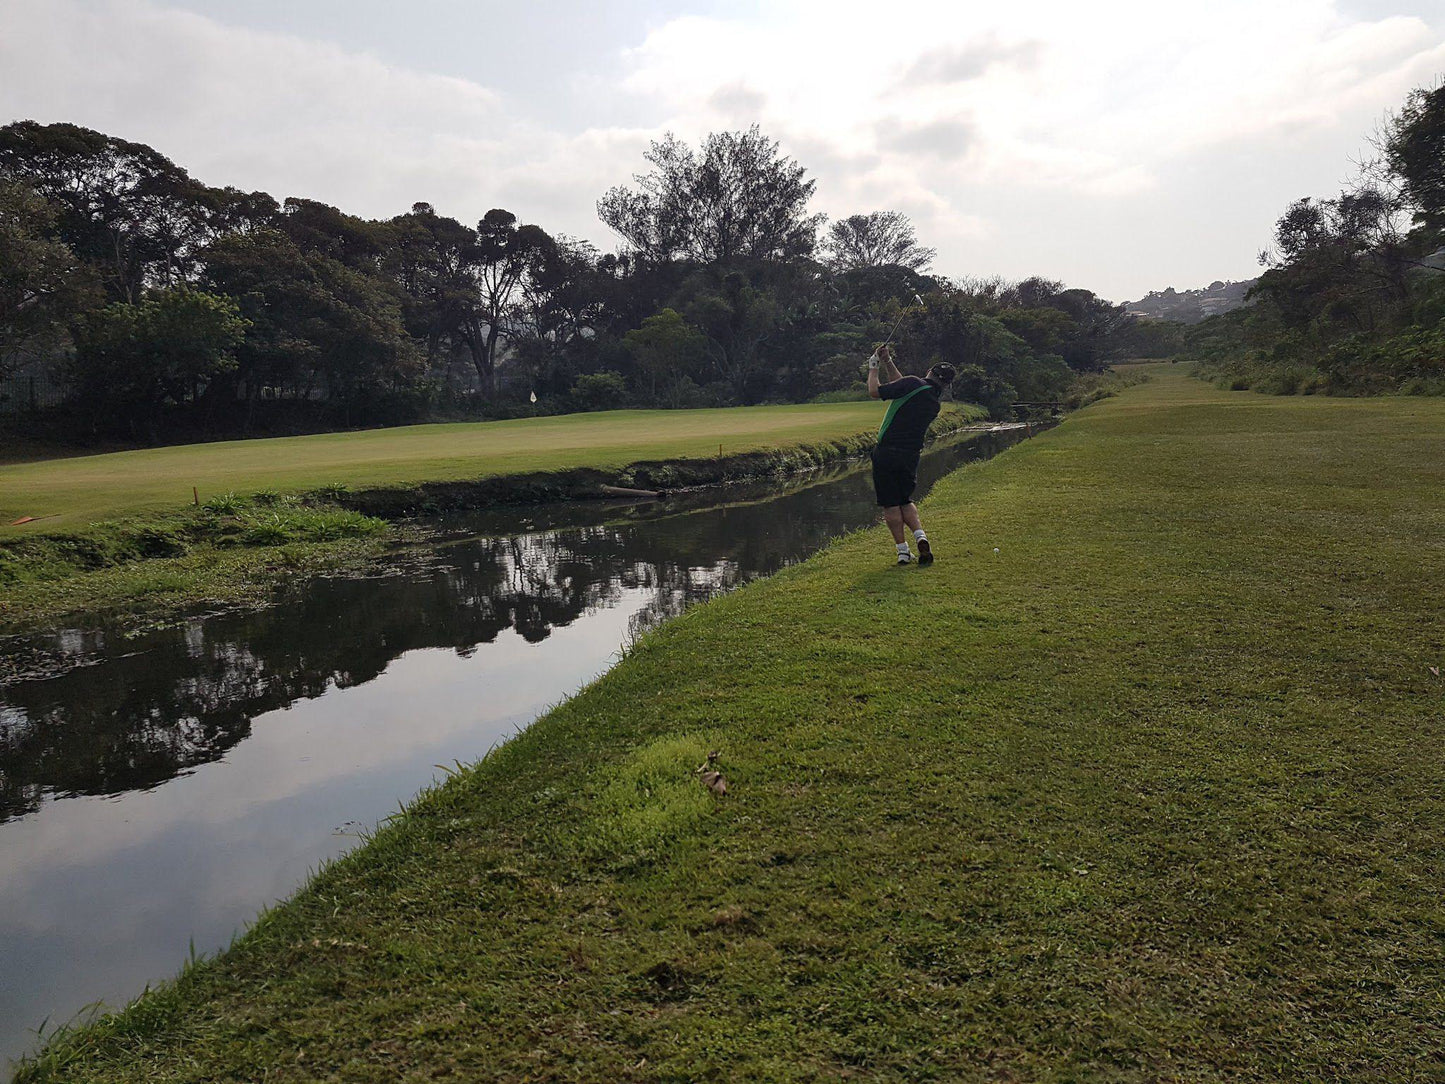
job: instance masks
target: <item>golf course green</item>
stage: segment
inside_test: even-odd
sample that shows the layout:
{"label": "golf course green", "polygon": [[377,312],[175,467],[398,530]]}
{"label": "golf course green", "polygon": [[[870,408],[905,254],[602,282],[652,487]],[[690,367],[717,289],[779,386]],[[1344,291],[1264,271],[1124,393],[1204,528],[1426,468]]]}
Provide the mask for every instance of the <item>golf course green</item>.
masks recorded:
{"label": "golf course green", "polygon": [[[214,960],[199,963],[120,1014],[59,1036],[18,1078],[26,1082],[529,1080],[1424,1081],[1445,1077],[1445,680],[1445,399],[1274,397],[1220,391],[1169,366],[1038,437],[942,481],[921,509],[939,562],[900,570],[882,526],[840,540],[816,558],[691,612],[639,640],[610,673],[486,757],[420,797]],[[728,787],[719,797],[694,772],[712,750]]]}
{"label": "golf course green", "polygon": [[[191,502],[194,488],[202,501],[231,491],[244,497],[256,491],[299,492],[328,486],[377,487],[585,467],[615,467],[641,460],[700,458],[770,448],[830,441],[877,429],[880,412],[876,403],[864,402],[693,410],[624,410],[489,422],[430,424],[371,430],[174,446],[0,465],[0,537],[84,526],[94,521],[178,509]],[[10,524],[27,515],[37,521],[17,527]]]}

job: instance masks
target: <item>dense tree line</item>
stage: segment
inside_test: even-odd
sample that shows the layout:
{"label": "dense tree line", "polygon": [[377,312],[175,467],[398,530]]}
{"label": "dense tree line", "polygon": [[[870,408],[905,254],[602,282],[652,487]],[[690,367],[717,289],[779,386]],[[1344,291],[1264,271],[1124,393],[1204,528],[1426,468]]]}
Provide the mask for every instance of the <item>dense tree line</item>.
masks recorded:
{"label": "dense tree line", "polygon": [[1249,307],[1199,323],[1188,335],[1188,352],[1207,361],[1206,371],[1228,386],[1286,393],[1317,391],[1354,394],[1398,391],[1445,395],[1445,86],[1413,91],[1400,110],[1387,118],[1373,142],[1377,154],[1347,189],[1332,199],[1302,198],[1290,204],[1276,225],[1272,246],[1260,255],[1266,269],[1250,293]]}
{"label": "dense tree line", "polygon": [[959,395],[1005,411],[1016,400],[1058,399],[1075,372],[1100,368],[1128,336],[1121,310],[1087,292],[1044,280],[955,282],[927,273],[933,256],[904,215],[891,211],[854,215],[830,225],[810,209],[814,181],[757,129],[710,135],[696,150],[671,136],[652,145],[644,174],[602,196],[597,212],[623,243],[611,254],[494,208],[473,226],[443,215],[426,202],[386,221],[366,220],[311,200],[205,186],[153,148],[72,125],[23,121],[0,128],[0,384],[21,370],[48,372],[64,390],[57,416],[73,431],[143,440],[397,422],[442,416],[498,416],[632,404],[675,407],[855,396],[866,356],[900,316],[899,347],[917,366],[945,357],[961,368]]}

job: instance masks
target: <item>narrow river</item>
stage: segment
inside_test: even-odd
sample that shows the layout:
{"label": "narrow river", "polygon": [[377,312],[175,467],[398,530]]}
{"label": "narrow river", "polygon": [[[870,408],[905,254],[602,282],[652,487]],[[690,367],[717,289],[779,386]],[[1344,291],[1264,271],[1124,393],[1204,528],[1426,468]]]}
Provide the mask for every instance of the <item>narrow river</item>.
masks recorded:
{"label": "narrow river", "polygon": [[[474,759],[608,668],[628,638],[691,605],[806,558],[832,538],[876,519],[866,470],[858,465],[787,485],[736,487],[634,506],[565,505],[448,519],[447,540],[367,578],[321,578],[289,588],[282,603],[254,612],[194,616],[137,636],[101,626],[0,641],[0,649],[42,664],[47,674],[0,685],[0,1067],[35,1046],[37,1027],[67,1021],[90,1005],[118,1006],[178,970],[191,948],[205,954],[223,947],[260,909],[290,894],[318,865],[356,845],[358,831],[373,826],[439,774],[435,766]],[[1023,436],[1021,427],[938,445],[924,456],[920,490],[963,463],[994,454]],[[879,561],[891,561],[891,548],[880,538]]]}

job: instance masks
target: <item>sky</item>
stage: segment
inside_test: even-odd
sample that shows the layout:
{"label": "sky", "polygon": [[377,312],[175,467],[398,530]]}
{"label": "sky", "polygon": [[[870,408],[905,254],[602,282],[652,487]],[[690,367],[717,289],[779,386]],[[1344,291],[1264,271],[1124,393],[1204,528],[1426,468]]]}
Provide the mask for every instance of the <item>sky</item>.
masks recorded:
{"label": "sky", "polygon": [[648,143],[669,130],[688,140],[756,123],[817,180],[814,209],[834,217],[889,208],[909,214],[923,243],[938,249],[933,271],[954,277],[1045,275],[1123,302],[1157,289],[1252,277],[1275,220],[1293,198],[1335,194],[1368,149],[1368,137],[1409,90],[1445,76],[1445,0],[1223,0],[1175,5],[1154,0],[862,3],[851,0],[698,0],[532,0],[0,0],[0,120],[68,121],[155,146],[204,182],[318,199],[367,217],[390,218],[422,200],[467,223],[494,207],[612,251],[620,242],[596,219],[596,199],[644,169]]}

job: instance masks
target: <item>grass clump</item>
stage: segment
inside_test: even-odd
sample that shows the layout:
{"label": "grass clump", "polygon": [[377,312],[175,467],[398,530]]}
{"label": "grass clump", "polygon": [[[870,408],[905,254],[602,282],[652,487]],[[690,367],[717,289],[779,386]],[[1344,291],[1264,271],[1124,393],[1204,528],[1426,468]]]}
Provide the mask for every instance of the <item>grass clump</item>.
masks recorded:
{"label": "grass clump", "polygon": [[[397,1080],[1410,1081],[1445,1076],[1445,804],[1436,752],[1445,738],[1445,618],[1445,401],[1232,396],[1166,368],[1032,440],[943,480],[922,508],[939,560],[931,569],[897,569],[882,527],[841,540],[815,559],[689,613],[641,639],[614,670],[469,769],[423,795],[223,954],[94,1026],[58,1038],[20,1081]],[[691,772],[710,748],[722,748],[728,795],[708,796]]]}
{"label": "grass clump", "polygon": [[235,515],[241,512],[246,504],[243,498],[238,497],[234,491],[211,496],[202,506],[204,510],[216,515]]}
{"label": "grass clump", "polygon": [[658,859],[670,843],[712,811],[715,805],[712,794],[698,781],[694,769],[703,762],[715,744],[715,738],[693,734],[663,737],[651,742],[608,771],[596,801],[596,816],[587,823],[578,841],[580,854],[586,862],[602,861],[623,867]]}

